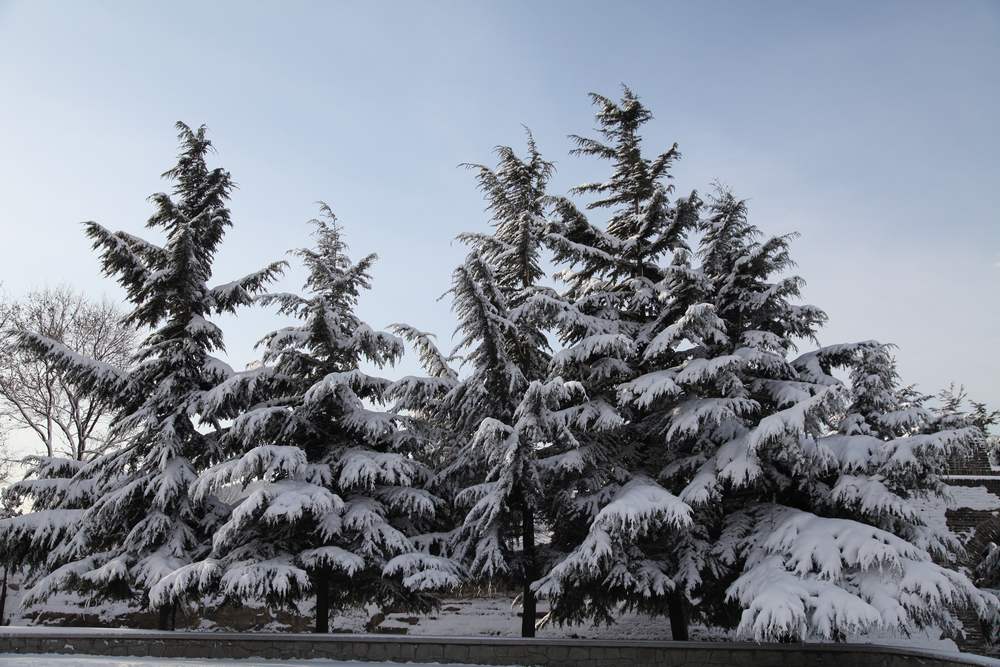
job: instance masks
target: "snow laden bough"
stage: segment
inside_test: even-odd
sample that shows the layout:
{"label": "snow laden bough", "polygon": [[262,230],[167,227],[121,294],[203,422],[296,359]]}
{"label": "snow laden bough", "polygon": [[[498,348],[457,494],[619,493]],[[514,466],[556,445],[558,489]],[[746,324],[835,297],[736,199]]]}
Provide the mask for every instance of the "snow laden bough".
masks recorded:
{"label": "snow laden bough", "polygon": [[[655,558],[656,552],[648,547],[641,549],[637,546],[659,533],[677,533],[691,526],[691,512],[688,506],[650,478],[637,477],[620,486],[612,485],[599,494],[607,501],[595,515],[585,538],[569,555],[555,565],[534,587],[539,596],[550,600],[554,607],[566,609],[577,608],[577,615],[557,618],[561,622],[593,616],[610,623],[616,610],[614,604],[610,608],[600,600],[625,600],[624,607],[636,606],[630,600],[665,596],[675,588],[668,561]],[[594,586],[605,595],[589,595],[585,592]],[[585,498],[580,502],[600,502],[601,498]],[[580,605],[590,605],[589,610]]]}
{"label": "snow laden bough", "polygon": [[741,576],[729,587],[728,596],[744,609],[736,633],[760,641],[800,638],[842,639],[847,635],[933,626],[954,634],[963,631],[953,612],[971,607],[982,618],[990,617],[998,604],[993,596],[976,588],[966,576],[946,567],[935,564],[927,552],[886,531],[854,521],[816,516],[807,512],[775,505],[762,507],[732,516],[715,550],[723,561],[740,554],[745,562]]}

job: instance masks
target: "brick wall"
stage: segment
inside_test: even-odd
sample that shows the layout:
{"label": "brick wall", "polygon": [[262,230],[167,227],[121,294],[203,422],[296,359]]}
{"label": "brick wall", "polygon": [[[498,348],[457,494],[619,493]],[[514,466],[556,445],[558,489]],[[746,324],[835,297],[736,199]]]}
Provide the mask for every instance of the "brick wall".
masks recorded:
{"label": "brick wall", "polygon": [[[989,543],[996,540],[1000,526],[1000,505],[993,509],[974,509],[959,506],[946,510],[947,525],[954,531],[968,536],[965,545],[967,561],[963,564],[973,568],[981,557]],[[991,468],[986,447],[966,456],[956,456],[950,460],[946,483],[955,487],[982,487],[996,496],[1000,496],[1000,475]],[[975,613],[965,609],[960,615],[967,635],[955,639],[963,650],[981,652],[993,649],[986,639],[984,630]]]}
{"label": "brick wall", "polygon": [[967,456],[953,456],[949,463],[949,473],[955,475],[993,475],[997,474],[990,467],[988,452],[985,447],[979,449]]}
{"label": "brick wall", "polygon": [[875,645],[825,644],[764,644],[708,642],[658,642],[475,638],[393,637],[272,634],[131,632],[120,634],[80,631],[71,633],[48,629],[44,632],[5,629],[0,636],[0,653],[51,653],[178,658],[206,658],[325,659],[368,661],[449,662],[484,665],[535,665],[549,667],[691,667],[747,666],[876,667],[945,667],[978,664],[974,658]]}

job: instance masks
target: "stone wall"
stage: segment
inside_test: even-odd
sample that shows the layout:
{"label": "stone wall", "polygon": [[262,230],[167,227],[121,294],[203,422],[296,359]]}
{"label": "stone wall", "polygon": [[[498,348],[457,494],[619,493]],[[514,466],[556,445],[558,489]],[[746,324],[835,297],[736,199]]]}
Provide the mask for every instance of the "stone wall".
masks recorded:
{"label": "stone wall", "polygon": [[441,662],[487,665],[511,665],[561,667],[719,667],[724,666],[809,667],[946,667],[984,663],[982,658],[975,659],[906,649],[866,645],[832,644],[787,644],[767,645],[747,643],[607,641],[480,638],[392,637],[348,635],[193,633],[77,631],[4,629],[0,635],[0,653],[70,653],[115,656],[151,656],[155,657],[308,659],[315,658],[364,661]]}

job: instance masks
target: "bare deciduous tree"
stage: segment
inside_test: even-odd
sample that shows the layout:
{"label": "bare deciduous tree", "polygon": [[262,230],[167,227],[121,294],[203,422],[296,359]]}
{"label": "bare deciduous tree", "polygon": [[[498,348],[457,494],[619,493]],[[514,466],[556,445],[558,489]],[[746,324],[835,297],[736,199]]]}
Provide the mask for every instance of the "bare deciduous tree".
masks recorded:
{"label": "bare deciduous tree", "polygon": [[[14,480],[15,466],[17,462],[12,455],[6,433],[1,423],[0,426],[0,489],[6,489]],[[12,568],[10,562],[2,561],[2,575],[0,575],[0,626],[5,626],[9,624],[7,616],[7,603],[9,587],[9,579]],[[6,494],[0,494],[0,520],[19,515],[22,509],[17,499]]]}
{"label": "bare deciduous tree", "polygon": [[133,325],[123,322],[123,313],[109,300],[94,301],[66,286],[33,291],[21,299],[0,301],[0,418],[8,421],[13,428],[31,431],[43,442],[47,456],[65,456],[84,461],[116,445],[106,428],[111,408],[106,402],[81,395],[63,381],[60,372],[49,363],[18,346],[18,335],[24,331],[36,332],[60,342],[81,355],[121,367],[128,363],[139,335]]}

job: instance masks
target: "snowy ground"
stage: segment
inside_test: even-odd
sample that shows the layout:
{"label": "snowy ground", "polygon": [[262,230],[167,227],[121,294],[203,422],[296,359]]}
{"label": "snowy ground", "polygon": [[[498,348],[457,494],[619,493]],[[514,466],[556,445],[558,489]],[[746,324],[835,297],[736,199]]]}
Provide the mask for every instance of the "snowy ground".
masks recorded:
{"label": "snowy ground", "polygon": [[[314,660],[295,660],[291,661],[271,660],[230,660],[142,658],[96,656],[39,654],[7,655],[0,654],[0,667],[112,667],[166,667],[170,666],[187,667],[402,667],[402,663]],[[434,663],[438,667],[476,667],[476,666]]]}
{"label": "snowy ground", "polygon": [[[521,620],[510,596],[445,598],[438,610],[426,615],[392,613],[384,616],[378,626],[380,633],[412,636],[519,637]],[[631,640],[671,640],[669,621],[663,617],[652,617],[640,614],[625,614],[612,625],[583,624],[570,626],[545,626],[537,632],[540,638]],[[903,638],[889,635],[851,636],[851,642],[889,644],[915,648],[954,652],[958,650],[953,640],[938,638],[937,633],[926,633],[922,635]],[[15,618],[12,625],[0,628],[0,637],[6,632],[92,632],[96,630],[116,634],[143,631],[117,627],[113,623],[92,623],[103,627],[63,627],[27,625],[28,621]],[[340,613],[330,620],[334,634],[364,634],[378,608]],[[691,629],[692,640],[721,641],[733,639],[728,633],[720,629],[694,625]],[[293,628],[278,620],[265,625],[241,630],[273,632],[308,631],[309,627]],[[205,619],[195,626],[184,629],[205,632],[232,631],[231,627],[221,627]],[[69,613],[83,611],[67,600],[51,605]],[[307,615],[312,609],[302,609]],[[0,667],[5,667],[6,663],[0,661]]]}

